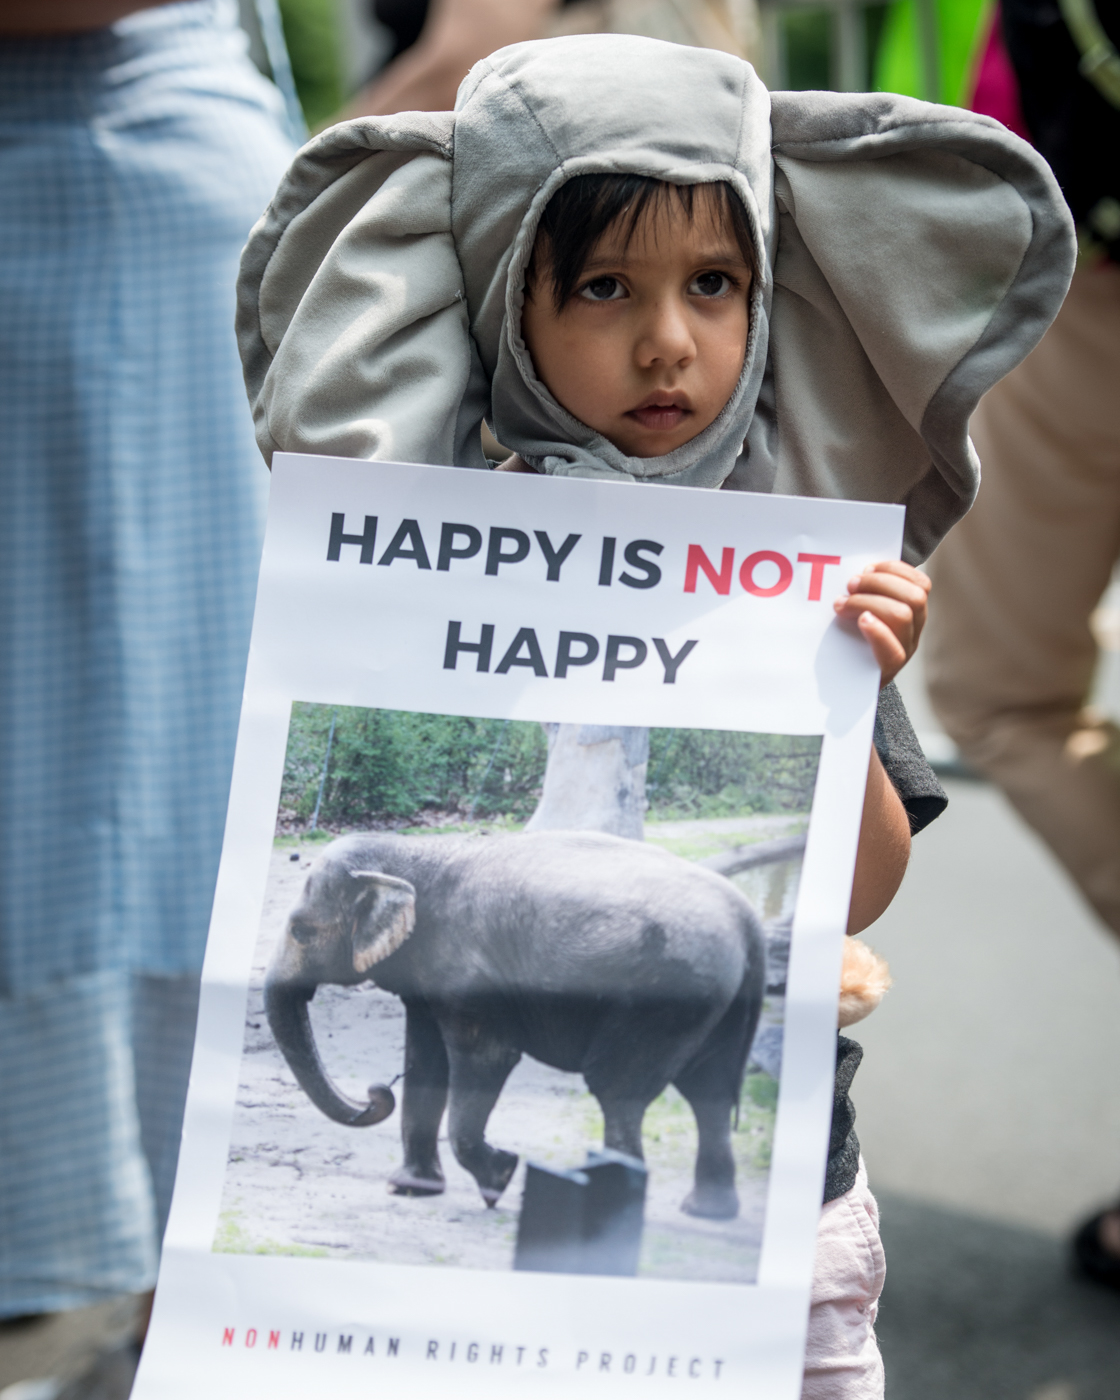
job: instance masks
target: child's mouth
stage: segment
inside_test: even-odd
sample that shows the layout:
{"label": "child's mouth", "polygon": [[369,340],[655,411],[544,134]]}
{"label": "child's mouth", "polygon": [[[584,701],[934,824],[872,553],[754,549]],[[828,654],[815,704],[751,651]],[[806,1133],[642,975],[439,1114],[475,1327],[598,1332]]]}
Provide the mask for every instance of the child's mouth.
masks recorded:
{"label": "child's mouth", "polygon": [[667,399],[655,399],[629,411],[626,415],[635,420],[645,428],[657,431],[668,431],[677,428],[691,410],[684,405]]}

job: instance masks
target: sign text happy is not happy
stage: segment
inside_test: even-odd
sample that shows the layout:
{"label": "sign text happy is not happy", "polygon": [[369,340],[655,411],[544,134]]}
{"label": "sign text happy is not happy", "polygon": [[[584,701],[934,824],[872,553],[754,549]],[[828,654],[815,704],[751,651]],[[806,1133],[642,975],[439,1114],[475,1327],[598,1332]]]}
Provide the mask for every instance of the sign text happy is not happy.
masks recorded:
{"label": "sign text happy is not happy", "polygon": [[[379,517],[365,514],[361,532],[347,531],[345,512],[331,512],[326,561],[342,563],[344,547],[358,552],[347,556],[362,565],[410,564],[419,570],[434,571],[450,572],[454,564],[481,556],[485,545],[485,577],[498,578],[502,571],[535,559],[545,567],[545,582],[561,582],[561,570],[581,546],[597,550],[598,586],[649,590],[667,582],[660,560],[665,545],[645,537],[620,544],[617,536],[602,536],[599,542],[575,532],[555,543],[546,530],[491,525],[487,530],[466,522],[440,522],[438,545],[431,551],[417,518],[401,518],[378,555]],[[689,543],[680,585],[684,593],[695,593],[702,577],[717,595],[729,595],[736,577],[743,591],[762,600],[782,595],[793,585],[800,565],[808,602],[820,602],[826,568],[841,564],[841,555],[798,552],[796,562],[780,551],[765,549],[746,553],[736,570],[736,550],[732,545],[721,548],[718,566],[700,544]],[[602,681],[613,682],[618,672],[642,667],[651,651],[644,637],[610,634],[603,640],[583,631],[559,631],[550,672],[536,629],[522,626],[502,650],[493,672],[502,676],[517,668],[531,669],[536,676],[564,679],[573,668],[593,665],[602,657]],[[478,672],[489,672],[495,655],[495,625],[482,623],[477,640],[463,638],[461,620],[448,623],[443,669],[456,670],[460,655],[473,656]],[[689,639],[674,653],[664,638],[651,638],[667,684],[674,684],[679,669],[698,643]]]}

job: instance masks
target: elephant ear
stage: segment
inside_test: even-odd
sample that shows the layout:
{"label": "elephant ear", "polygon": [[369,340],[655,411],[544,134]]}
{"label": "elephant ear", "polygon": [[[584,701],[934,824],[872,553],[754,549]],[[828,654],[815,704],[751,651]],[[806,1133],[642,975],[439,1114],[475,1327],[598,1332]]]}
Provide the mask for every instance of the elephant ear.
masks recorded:
{"label": "elephant ear", "polygon": [[356,920],[353,937],[353,964],[357,973],[367,973],[373,966],[387,958],[405,942],[415,926],[415,889],[409,882],[380,872],[351,870],[350,877],[366,886],[356,905]]}
{"label": "elephant ear", "polygon": [[1076,247],[1071,217],[1047,164],[1032,148],[990,118],[893,95],[775,92],[771,100],[778,229],[767,380],[749,437],[749,489],[902,503],[907,506],[906,557],[919,562],[969,507],[977,489],[980,468],[968,437],[968,419],[980,396],[1030,352],[1057,313],[1072,276]]}
{"label": "elephant ear", "polygon": [[238,341],[260,449],[269,464],[275,450],[485,467],[477,431],[489,394],[468,329],[462,274],[450,229],[453,113],[407,113],[385,118],[364,118],[334,126],[302,148],[244,248],[238,285]]}

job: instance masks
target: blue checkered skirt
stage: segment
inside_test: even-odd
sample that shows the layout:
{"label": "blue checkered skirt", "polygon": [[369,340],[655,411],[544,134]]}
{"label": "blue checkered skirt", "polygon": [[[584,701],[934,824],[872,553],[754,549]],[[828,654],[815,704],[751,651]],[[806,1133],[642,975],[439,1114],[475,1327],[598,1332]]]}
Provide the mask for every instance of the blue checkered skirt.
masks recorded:
{"label": "blue checkered skirt", "polygon": [[[268,477],[254,442],[232,331],[238,252],[291,156],[278,93],[253,70],[228,0],[200,0],[143,11],[106,30],[62,39],[0,41],[0,714],[0,1223],[6,1243],[0,1314],[144,1284],[151,1271],[153,1209],[137,1122],[129,1008],[134,978],[198,979],[220,846],[255,584]],[[77,1219],[97,1247],[71,1255],[64,1279],[57,1242]]]}

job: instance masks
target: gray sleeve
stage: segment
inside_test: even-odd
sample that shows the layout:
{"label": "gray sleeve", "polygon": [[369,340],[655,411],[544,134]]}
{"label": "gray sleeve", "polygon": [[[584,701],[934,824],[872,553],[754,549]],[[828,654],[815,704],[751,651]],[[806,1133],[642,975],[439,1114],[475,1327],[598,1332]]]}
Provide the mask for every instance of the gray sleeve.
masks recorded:
{"label": "gray sleeve", "polygon": [[881,690],[874,732],[874,744],[884,768],[907,810],[912,834],[916,834],[941,814],[948,804],[947,795],[921,749],[896,686],[892,683]]}

